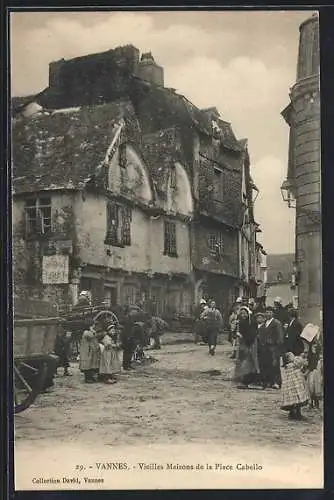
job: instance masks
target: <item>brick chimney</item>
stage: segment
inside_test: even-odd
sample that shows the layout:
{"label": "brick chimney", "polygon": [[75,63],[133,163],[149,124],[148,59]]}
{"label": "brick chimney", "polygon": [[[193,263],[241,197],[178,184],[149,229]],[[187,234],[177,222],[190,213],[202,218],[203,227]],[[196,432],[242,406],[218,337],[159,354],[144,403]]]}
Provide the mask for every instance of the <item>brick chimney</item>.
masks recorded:
{"label": "brick chimney", "polygon": [[156,64],[151,52],[141,54],[141,59],[137,67],[136,76],[150,83],[160,86],[164,87],[164,71],[162,67]]}

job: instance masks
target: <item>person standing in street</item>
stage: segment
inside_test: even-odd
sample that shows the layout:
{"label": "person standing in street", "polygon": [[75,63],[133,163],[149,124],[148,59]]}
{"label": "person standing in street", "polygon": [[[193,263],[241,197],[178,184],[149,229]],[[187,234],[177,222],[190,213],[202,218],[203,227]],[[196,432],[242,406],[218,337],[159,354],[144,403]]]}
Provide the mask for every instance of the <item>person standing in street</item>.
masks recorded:
{"label": "person standing in street", "polygon": [[267,342],[267,334],[265,325],[266,323],[266,316],[264,312],[257,312],[256,315],[256,320],[258,332],[258,351],[259,359],[260,379],[263,389],[267,388],[271,385],[272,375],[272,353],[270,347]]}
{"label": "person standing in street", "polygon": [[231,340],[233,348],[232,354],[231,355],[231,359],[236,359],[239,343],[239,337],[237,336],[238,324],[238,318],[239,312],[243,302],[242,297],[238,297],[235,302],[232,312],[229,319],[229,323],[231,334]]}
{"label": "person standing in street", "polygon": [[280,321],[274,318],[274,309],[271,307],[266,307],[266,320],[263,333],[262,331],[262,342],[263,354],[266,358],[266,378],[265,387],[269,386],[275,389],[279,389],[281,384],[280,367],[280,357],[283,351],[284,337],[283,329]]}
{"label": "person standing in street", "polygon": [[298,311],[295,309],[290,309],[289,312],[290,320],[285,330],[284,351],[287,352],[292,352],[294,355],[298,356],[304,352],[304,344],[302,339],[300,338],[303,328],[298,318]]}
{"label": "person standing in street", "polygon": [[195,310],[194,326],[195,334],[195,344],[197,344],[202,341],[203,337],[204,327],[202,316],[206,309],[208,309],[207,303],[205,299],[201,299],[199,305]]}
{"label": "person standing in street", "polygon": [[281,325],[283,326],[289,322],[289,314],[287,310],[283,305],[283,301],[280,297],[276,297],[274,300],[273,309],[273,316],[276,320],[280,321]]}
{"label": "person standing in street", "polygon": [[133,308],[127,305],[124,309],[124,315],[121,334],[121,342],[123,350],[123,370],[128,371],[133,369],[132,360],[136,347],[137,346],[143,346],[144,341],[145,332],[144,327],[147,320],[145,313],[139,309]]}
{"label": "person standing in street", "polygon": [[118,356],[119,346],[117,340],[117,332],[114,324],[110,323],[107,327],[107,332],[103,332],[99,340],[101,355],[100,354],[99,375],[99,380],[107,384],[113,384],[117,382],[117,376],[121,370],[121,365]]}
{"label": "person standing in street", "polygon": [[56,355],[59,359],[58,366],[64,368],[64,376],[69,376],[71,375],[69,371],[70,364],[71,350],[71,343],[72,335],[70,331],[63,330],[62,332],[57,334],[55,342],[54,351]]}
{"label": "person standing in street", "polygon": [[291,351],[283,354],[283,360],[281,372],[282,382],[282,396],[281,409],[289,412],[289,418],[293,420],[305,420],[301,412],[301,408],[307,404],[309,399],[309,394],[306,385],[305,378],[303,371],[307,365],[307,361],[304,355],[296,356]]}
{"label": "person standing in street", "polygon": [[222,327],[222,316],[220,312],[216,307],[216,302],[213,300],[211,300],[208,309],[203,313],[203,317],[206,323],[208,338],[209,354],[213,356],[215,355],[216,348],[218,335]]}
{"label": "person standing in street", "polygon": [[249,388],[251,384],[254,384],[258,382],[260,371],[258,357],[258,344],[257,335],[258,333],[256,324],[251,311],[246,306],[242,306],[239,311],[238,334],[240,340],[239,345],[235,368],[235,380],[241,383],[240,388]]}
{"label": "person standing in street", "polygon": [[96,381],[96,375],[98,374],[100,361],[100,350],[98,340],[96,334],[96,330],[94,325],[91,325],[90,328],[84,331],[82,337],[80,347],[80,357],[79,368],[84,374],[85,379],[85,383],[92,383]]}
{"label": "person standing in street", "polygon": [[319,409],[320,404],[320,400],[322,399],[323,388],[322,387],[323,383],[322,380],[323,376],[322,369],[322,343],[320,333],[313,338],[312,342],[307,342],[307,347],[306,351],[308,366],[306,381],[310,396],[310,407],[313,408]]}

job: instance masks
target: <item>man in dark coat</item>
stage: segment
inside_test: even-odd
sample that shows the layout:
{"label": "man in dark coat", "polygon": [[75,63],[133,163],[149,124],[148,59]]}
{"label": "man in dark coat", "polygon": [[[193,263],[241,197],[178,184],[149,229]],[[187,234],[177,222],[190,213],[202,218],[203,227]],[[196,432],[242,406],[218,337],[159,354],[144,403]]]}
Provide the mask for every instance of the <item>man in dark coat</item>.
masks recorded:
{"label": "man in dark coat", "polygon": [[199,304],[195,309],[194,314],[194,322],[195,340],[195,344],[199,343],[201,340],[205,341],[206,332],[205,331],[205,324],[203,319],[201,318],[204,311],[208,306],[205,300],[203,299],[202,298]]}
{"label": "man in dark coat", "polygon": [[214,356],[216,348],[218,335],[222,328],[222,324],[223,322],[221,312],[217,309],[215,300],[211,300],[209,307],[203,314],[207,325],[208,338],[209,354]]}
{"label": "man in dark coat", "polygon": [[134,352],[137,345],[143,345],[145,338],[145,331],[144,327],[147,320],[147,315],[143,311],[136,307],[125,306],[122,324],[121,340],[123,351],[123,369],[127,371],[133,369],[131,363]]}
{"label": "man in dark coat", "polygon": [[70,365],[71,349],[71,341],[72,335],[70,331],[65,331],[65,330],[58,333],[55,340],[54,351],[56,355],[57,355],[59,359],[58,366],[64,368],[64,376],[69,376],[70,374],[69,369]]}
{"label": "man in dark coat", "polygon": [[289,319],[290,321],[288,310],[283,306],[283,302],[281,298],[277,296],[274,300],[273,315],[274,318],[280,321],[281,325],[283,326],[289,323]]}
{"label": "man in dark coat", "polygon": [[302,339],[300,338],[303,328],[298,318],[298,311],[295,309],[290,309],[289,312],[290,320],[287,327],[285,331],[285,335],[284,348],[285,352],[292,352],[293,354],[298,356],[303,353],[304,349],[304,345]]}
{"label": "man in dark coat", "polygon": [[262,343],[265,347],[267,359],[267,369],[265,386],[270,385],[272,388],[279,389],[281,384],[280,367],[280,357],[283,351],[284,337],[282,324],[274,316],[274,308],[270,307],[266,307],[266,320],[262,334]]}

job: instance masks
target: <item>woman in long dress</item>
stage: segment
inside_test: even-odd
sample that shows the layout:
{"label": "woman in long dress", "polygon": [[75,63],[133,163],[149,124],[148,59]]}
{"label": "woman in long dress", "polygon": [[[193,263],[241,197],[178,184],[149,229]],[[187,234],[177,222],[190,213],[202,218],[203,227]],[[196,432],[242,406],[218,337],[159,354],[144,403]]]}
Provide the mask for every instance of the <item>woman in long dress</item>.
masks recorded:
{"label": "woman in long dress", "polygon": [[307,376],[306,380],[308,389],[310,394],[310,407],[319,409],[319,403],[322,398],[323,388],[323,384],[322,377],[323,379],[322,356],[322,344],[321,339],[319,334],[308,344],[307,356],[308,366]]}
{"label": "woman in long dress", "polygon": [[238,330],[239,344],[236,361],[235,372],[235,380],[241,383],[240,388],[249,388],[250,384],[254,384],[258,382],[259,374],[258,350],[257,333],[257,328],[251,312],[246,306],[240,308],[238,319]]}
{"label": "woman in long dress", "polygon": [[119,374],[121,370],[121,365],[118,354],[119,352],[119,345],[117,337],[117,332],[114,324],[110,324],[107,328],[107,332],[101,335],[99,342],[101,354],[100,353],[99,374],[99,380],[105,383],[113,384],[117,382],[117,374]]}
{"label": "woman in long dress", "polygon": [[92,383],[96,381],[96,376],[99,370],[100,356],[100,350],[95,328],[92,324],[89,329],[84,331],[82,337],[80,347],[80,357],[79,368],[84,374],[85,379],[85,383]]}

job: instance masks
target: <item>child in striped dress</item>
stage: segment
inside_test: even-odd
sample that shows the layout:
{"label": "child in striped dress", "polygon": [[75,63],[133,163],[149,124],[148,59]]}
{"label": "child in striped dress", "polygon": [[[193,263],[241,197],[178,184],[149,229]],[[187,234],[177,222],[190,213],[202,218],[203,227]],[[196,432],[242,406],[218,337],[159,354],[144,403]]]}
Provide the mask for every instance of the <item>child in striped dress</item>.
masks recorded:
{"label": "child in striped dress", "polygon": [[283,355],[283,362],[281,368],[281,372],[282,384],[281,388],[282,392],[282,400],[281,409],[284,410],[289,411],[289,418],[295,420],[303,420],[304,418],[301,413],[301,407],[307,405],[309,399],[309,395],[307,389],[303,371],[307,365],[307,360],[304,355],[296,356],[293,353],[289,352]]}

